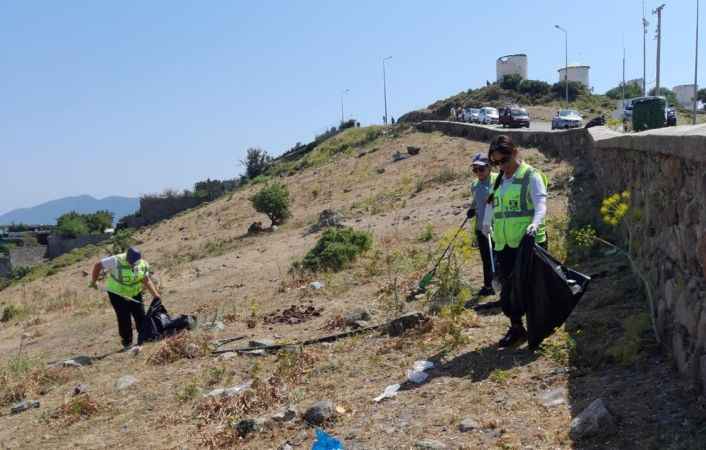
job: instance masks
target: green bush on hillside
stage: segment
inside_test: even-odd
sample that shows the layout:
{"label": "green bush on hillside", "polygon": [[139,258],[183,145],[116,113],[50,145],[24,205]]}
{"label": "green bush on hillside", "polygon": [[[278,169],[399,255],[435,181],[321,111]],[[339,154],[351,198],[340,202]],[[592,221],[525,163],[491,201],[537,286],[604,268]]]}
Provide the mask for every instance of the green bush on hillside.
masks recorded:
{"label": "green bush on hillside", "polygon": [[109,211],[104,210],[93,213],[87,214],[80,214],[74,211],[61,215],[57,220],[57,225],[56,230],[59,235],[69,238],[75,238],[81,235],[90,234],[98,234],[102,233],[107,229],[112,227],[113,221],[113,213]]}
{"label": "green bush on hillside", "polygon": [[284,222],[290,215],[289,206],[290,202],[288,189],[283,183],[275,182],[264,187],[250,199],[256,211],[266,214],[270,219],[273,225],[278,225]]}
{"label": "green bush on hillside", "polygon": [[370,249],[372,245],[372,236],[367,232],[354,230],[353,228],[348,227],[340,229],[330,228],[326,230],[313,248],[307,253],[302,262],[294,265],[312,271],[339,271],[345,268],[360,254]]}

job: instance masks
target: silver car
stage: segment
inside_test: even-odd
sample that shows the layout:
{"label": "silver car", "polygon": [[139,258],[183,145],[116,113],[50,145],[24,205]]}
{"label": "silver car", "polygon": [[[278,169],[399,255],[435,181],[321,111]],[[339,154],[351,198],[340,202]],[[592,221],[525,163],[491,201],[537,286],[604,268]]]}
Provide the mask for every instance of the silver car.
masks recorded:
{"label": "silver car", "polygon": [[551,130],[558,129],[580,128],[583,124],[583,118],[578,112],[574,110],[565,109],[559,111],[552,119],[551,126]]}
{"label": "silver car", "polygon": [[479,116],[479,123],[486,124],[498,124],[499,120],[499,114],[497,109],[492,107],[484,107],[480,109]]}

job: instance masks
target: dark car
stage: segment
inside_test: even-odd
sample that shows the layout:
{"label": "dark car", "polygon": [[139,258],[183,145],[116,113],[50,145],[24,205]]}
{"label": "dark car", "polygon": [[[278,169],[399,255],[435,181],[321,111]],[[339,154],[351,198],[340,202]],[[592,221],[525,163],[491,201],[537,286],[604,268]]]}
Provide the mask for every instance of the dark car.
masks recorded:
{"label": "dark car", "polygon": [[513,107],[506,107],[499,110],[499,123],[504,127],[518,128],[521,127],[529,128],[530,124],[530,120],[528,112],[524,108],[512,106]]}

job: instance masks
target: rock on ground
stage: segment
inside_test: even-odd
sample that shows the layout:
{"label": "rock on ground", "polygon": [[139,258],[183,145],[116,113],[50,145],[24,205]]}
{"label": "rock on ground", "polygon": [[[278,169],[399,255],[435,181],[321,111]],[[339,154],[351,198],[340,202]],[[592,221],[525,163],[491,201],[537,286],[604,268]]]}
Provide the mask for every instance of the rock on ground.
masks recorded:
{"label": "rock on ground", "polygon": [[445,444],[439,441],[430,439],[424,439],[426,440],[417,441],[415,444],[415,448],[419,449],[430,450],[443,450],[449,448]]}
{"label": "rock on ground", "polygon": [[418,326],[428,319],[426,317],[422,312],[409,312],[390,322],[388,333],[393,337],[402,335],[407,330]]}
{"label": "rock on ground", "polygon": [[133,376],[131,375],[126,375],[121,377],[116,381],[115,385],[115,389],[119,391],[124,390],[130,387],[139,381]]}
{"label": "rock on ground", "polygon": [[344,318],[346,325],[353,325],[360,321],[368,321],[371,317],[370,312],[363,308],[356,308],[344,314],[343,318]]}
{"label": "rock on ground", "polygon": [[480,428],[480,424],[475,420],[471,418],[465,418],[459,425],[459,430],[462,432],[467,432],[478,429]]}
{"label": "rock on ground", "polygon": [[570,434],[573,439],[578,439],[599,434],[603,435],[607,435],[616,431],[616,425],[614,417],[607,408],[601,398],[595,400],[583,411],[571,421],[571,425]]}
{"label": "rock on ground", "polygon": [[314,425],[320,425],[335,416],[335,406],[332,401],[324,400],[315,403],[305,412],[304,417],[307,422]]}
{"label": "rock on ground", "polygon": [[565,387],[559,387],[561,388],[552,389],[545,391],[539,396],[542,404],[546,407],[552,407],[560,405],[566,402],[567,396],[567,392]]}

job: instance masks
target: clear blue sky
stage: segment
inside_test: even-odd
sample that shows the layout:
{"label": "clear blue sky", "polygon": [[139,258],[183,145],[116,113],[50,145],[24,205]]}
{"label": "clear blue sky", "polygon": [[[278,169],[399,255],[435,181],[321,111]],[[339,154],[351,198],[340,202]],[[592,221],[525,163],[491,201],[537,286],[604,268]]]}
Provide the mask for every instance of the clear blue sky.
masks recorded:
{"label": "clear blue sky", "polygon": [[[304,142],[339,120],[341,91],[350,89],[344,100],[345,115],[355,117],[364,125],[381,122],[383,103],[381,58],[392,54],[388,67],[389,110],[394,117],[495,78],[495,58],[512,53],[528,53],[530,78],[556,82],[558,69],[563,63],[563,35],[553,27],[556,22],[569,30],[569,60],[591,65],[590,79],[597,92],[603,92],[620,82],[623,37],[627,49],[628,79],[642,76],[641,0],[570,2],[565,0],[425,1],[215,1],[203,2],[168,0],[106,2],[7,0],[0,9],[0,213],[68,195],[137,195],[171,188],[184,189],[203,178],[231,178],[242,170],[237,163],[248,146],[260,146],[277,155],[299,141]],[[663,24],[662,84],[669,87],[693,81],[695,0],[666,1]],[[652,38],[656,19],[649,12],[662,1],[646,0],[651,29],[648,41],[648,81],[654,81],[655,42]]]}

